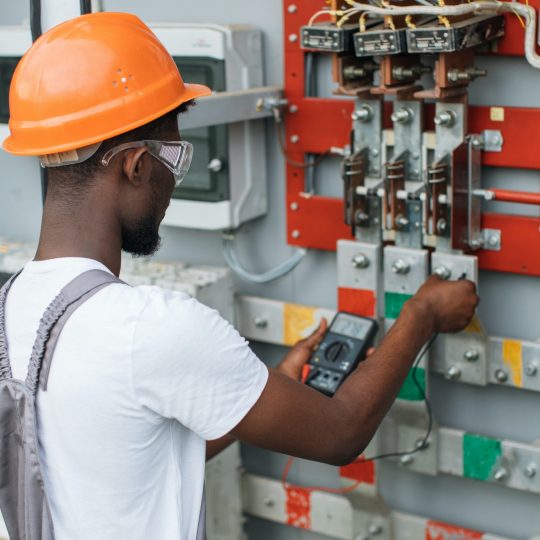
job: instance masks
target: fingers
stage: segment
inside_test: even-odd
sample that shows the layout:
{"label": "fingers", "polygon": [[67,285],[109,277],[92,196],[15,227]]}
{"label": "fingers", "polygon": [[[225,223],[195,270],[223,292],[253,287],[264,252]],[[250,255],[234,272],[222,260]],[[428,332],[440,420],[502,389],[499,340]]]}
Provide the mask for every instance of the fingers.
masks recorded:
{"label": "fingers", "polygon": [[328,324],[326,319],[322,318],[317,328],[311,335],[304,339],[299,342],[299,345],[312,349],[316,347],[322,340],[327,329]]}

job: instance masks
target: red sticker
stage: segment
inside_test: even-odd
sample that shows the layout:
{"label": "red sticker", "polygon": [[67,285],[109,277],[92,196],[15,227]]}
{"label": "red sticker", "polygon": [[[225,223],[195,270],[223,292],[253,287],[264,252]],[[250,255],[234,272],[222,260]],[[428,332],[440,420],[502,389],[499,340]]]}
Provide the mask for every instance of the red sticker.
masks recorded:
{"label": "red sticker", "polygon": [[374,291],[370,290],[353,289],[340,287],[338,290],[338,306],[340,311],[344,311],[367,317],[375,317],[376,299]]}
{"label": "red sticker", "polygon": [[286,524],[299,528],[306,529],[311,529],[311,524],[310,514],[311,508],[310,493],[308,490],[295,487],[286,487]]}
{"label": "red sticker", "polygon": [[482,538],[484,534],[479,532],[434,521],[428,521],[426,528],[426,533],[425,540],[477,540]]}
{"label": "red sticker", "polygon": [[340,477],[346,478],[367,484],[374,485],[376,480],[375,467],[374,461],[366,462],[362,456],[359,459],[347,466],[340,467]]}

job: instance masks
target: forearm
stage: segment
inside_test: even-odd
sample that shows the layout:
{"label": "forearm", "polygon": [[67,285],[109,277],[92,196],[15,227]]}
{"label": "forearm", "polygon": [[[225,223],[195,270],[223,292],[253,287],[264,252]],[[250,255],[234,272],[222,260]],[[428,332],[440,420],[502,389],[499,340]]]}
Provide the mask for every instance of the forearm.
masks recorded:
{"label": "forearm", "polygon": [[367,446],[395,399],[408,374],[413,363],[423,346],[433,333],[433,323],[429,311],[419,302],[412,300],[406,304],[400,316],[374,353],[358,367],[356,371],[344,382],[333,399],[339,403],[345,414],[346,425],[343,424],[344,442],[340,441],[345,455],[343,460],[354,459]]}
{"label": "forearm", "polygon": [[206,461],[208,461],[220,453],[237,440],[232,436],[232,435],[228,434],[216,440],[207,441],[206,446]]}

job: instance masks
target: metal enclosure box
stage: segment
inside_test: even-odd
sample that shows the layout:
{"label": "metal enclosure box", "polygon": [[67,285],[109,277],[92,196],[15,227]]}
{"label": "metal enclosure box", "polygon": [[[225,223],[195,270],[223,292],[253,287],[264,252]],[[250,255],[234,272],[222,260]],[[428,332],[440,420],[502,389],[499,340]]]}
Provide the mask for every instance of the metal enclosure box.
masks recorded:
{"label": "metal enclosure box", "polygon": [[[216,125],[183,131],[181,116],[179,120],[181,137],[196,143],[192,167],[182,186],[175,191],[163,224],[188,228],[212,230],[235,228],[244,222],[264,215],[267,210],[266,153],[264,120],[240,122],[225,125],[216,117]],[[149,25],[177,63],[186,82],[206,84],[216,91],[236,91],[263,86],[262,50],[262,34],[258,29],[244,25],[156,24]],[[0,138],[7,136],[8,104],[9,85],[17,62],[31,45],[30,29],[27,25],[0,28]],[[39,182],[39,169],[36,165],[36,182]]]}

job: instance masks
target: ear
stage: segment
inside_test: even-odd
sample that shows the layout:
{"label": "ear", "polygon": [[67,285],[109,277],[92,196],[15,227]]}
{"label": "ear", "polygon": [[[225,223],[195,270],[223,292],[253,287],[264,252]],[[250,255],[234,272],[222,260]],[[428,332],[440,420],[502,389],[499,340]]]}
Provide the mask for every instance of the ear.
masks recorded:
{"label": "ear", "polygon": [[145,147],[135,149],[125,152],[122,164],[122,168],[125,175],[129,182],[135,186],[138,186],[147,181],[151,174],[151,163],[149,159],[144,159],[149,156]]}

